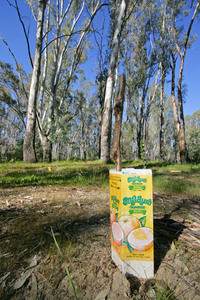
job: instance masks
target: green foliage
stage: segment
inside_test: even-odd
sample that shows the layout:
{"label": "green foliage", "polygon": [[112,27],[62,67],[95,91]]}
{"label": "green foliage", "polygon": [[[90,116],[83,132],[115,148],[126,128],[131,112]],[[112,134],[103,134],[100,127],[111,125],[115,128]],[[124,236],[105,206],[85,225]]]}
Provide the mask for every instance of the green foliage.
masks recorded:
{"label": "green foliage", "polygon": [[[82,161],[75,160],[71,161],[66,161],[50,163],[45,163],[27,164],[22,162],[10,163],[0,163],[0,185],[2,188],[26,186],[37,185],[76,186],[88,186],[109,187],[109,169],[114,168],[114,164],[105,165],[98,160],[92,161]],[[153,191],[164,192],[168,194],[186,194],[190,195],[195,194],[200,194],[200,164],[193,165],[191,164],[183,165],[148,161],[148,168],[152,169],[153,173]],[[123,168],[129,167],[134,168],[141,168],[142,160],[138,160],[136,161],[123,161],[122,164]]]}
{"label": "green foliage", "polygon": [[[99,157],[102,113],[104,104],[105,84],[107,76],[107,64],[117,17],[117,12],[121,1],[113,1],[109,2],[110,22],[108,32],[106,27],[108,23],[102,21],[102,28],[98,22],[98,17],[103,17],[106,6],[102,6],[92,24],[93,30],[87,29],[83,39],[79,40],[98,1],[89,1],[84,3],[79,0],[72,2],[68,12],[65,17],[63,14],[68,4],[64,2],[63,10],[52,1],[50,5],[49,26],[48,22],[48,14],[45,14],[44,27],[44,48],[42,60],[39,95],[43,95],[37,103],[37,116],[41,126],[43,135],[48,137],[53,150],[52,156],[54,160],[71,159],[95,159]],[[170,52],[176,57],[178,65],[180,61],[175,45],[174,34],[172,26],[172,7],[176,23],[176,39],[182,51],[186,38],[185,34],[187,28],[179,21],[183,18],[188,21],[195,6],[191,7],[187,1],[172,1],[150,1],[147,6],[146,1],[137,1],[128,7],[127,18],[121,39],[121,47],[119,55],[119,64],[127,74],[126,95],[126,119],[122,126],[122,155],[124,159],[131,159],[137,157],[141,148],[143,166],[146,166],[146,159],[151,160],[159,159],[160,102],[160,84],[156,92],[155,98],[152,102],[154,92],[156,75],[161,63],[166,77],[170,70]],[[28,94],[31,74],[26,75],[19,63],[15,69],[9,64],[5,62],[0,62],[0,100],[3,105],[0,109],[1,147],[1,161],[18,160],[22,158],[21,147],[17,145],[24,137]],[[165,106],[164,143],[165,160],[177,162],[178,142],[172,109],[169,105],[170,98],[165,96]],[[186,124],[186,136],[190,162],[200,163],[199,141],[199,128]],[[93,48],[97,48],[97,68],[95,84],[87,78],[88,72],[85,68],[80,66],[87,62],[89,57],[94,54]],[[37,157],[40,162],[43,158],[41,137],[36,129],[36,146]],[[34,16],[36,16],[38,3],[34,0],[26,0]],[[137,132],[144,139],[146,154],[137,139]],[[195,34],[189,38],[187,49],[197,39]],[[109,32],[109,41],[105,47],[105,36]],[[80,19],[74,23],[80,12]],[[51,37],[59,37],[51,42]],[[45,77],[45,67],[47,63],[47,71]],[[161,73],[158,77],[158,83],[160,80]],[[95,35],[91,39],[91,33]]]}
{"label": "green foliage", "polygon": [[200,128],[192,128],[189,133],[187,138],[188,142],[188,152],[189,160],[192,162],[196,163],[200,163],[200,142],[199,144],[200,138]]}
{"label": "green foliage", "polygon": [[189,161],[193,163],[200,163],[200,110],[198,110],[191,116],[186,116],[185,120],[186,126],[186,139],[188,154]]}
{"label": "green foliage", "polygon": [[[26,105],[26,89],[28,82],[28,78],[21,67],[18,64],[18,73],[15,73],[11,65],[0,61],[0,143],[1,147],[0,152],[0,161],[21,160],[23,159],[22,154],[22,143],[23,135],[25,127]],[[23,87],[19,77],[19,73],[23,81]]]}
{"label": "green foliage", "polygon": [[122,127],[121,147],[122,149],[121,148],[122,157],[127,159],[130,160],[134,158],[133,146],[135,141],[134,142],[133,136],[136,136],[136,127],[134,123],[129,118],[127,121],[123,122]]}
{"label": "green foliage", "polygon": [[18,146],[9,151],[4,152],[6,153],[1,154],[0,158],[0,162],[11,161],[22,161],[23,159],[23,146],[21,141]]}

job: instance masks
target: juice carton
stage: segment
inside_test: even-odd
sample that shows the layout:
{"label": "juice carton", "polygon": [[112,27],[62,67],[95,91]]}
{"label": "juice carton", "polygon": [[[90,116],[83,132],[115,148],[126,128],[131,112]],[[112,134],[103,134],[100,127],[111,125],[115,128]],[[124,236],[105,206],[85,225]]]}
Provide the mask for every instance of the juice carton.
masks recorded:
{"label": "juice carton", "polygon": [[149,169],[123,169],[119,172],[113,169],[110,172],[110,210],[111,232],[111,242],[112,258],[121,271],[128,276],[136,276],[139,278],[150,278],[154,276],[154,257],[153,234],[153,205],[152,182],[152,171]]}

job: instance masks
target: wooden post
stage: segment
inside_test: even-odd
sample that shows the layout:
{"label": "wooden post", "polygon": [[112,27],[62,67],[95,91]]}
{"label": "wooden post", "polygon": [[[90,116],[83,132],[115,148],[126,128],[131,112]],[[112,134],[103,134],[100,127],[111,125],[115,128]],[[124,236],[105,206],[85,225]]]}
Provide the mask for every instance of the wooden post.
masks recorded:
{"label": "wooden post", "polygon": [[118,94],[117,93],[116,103],[114,108],[115,124],[114,133],[113,144],[110,156],[115,162],[116,171],[121,171],[122,167],[121,159],[120,144],[121,132],[121,128],[123,112],[124,96],[125,92],[126,78],[124,73],[123,73],[120,78]]}

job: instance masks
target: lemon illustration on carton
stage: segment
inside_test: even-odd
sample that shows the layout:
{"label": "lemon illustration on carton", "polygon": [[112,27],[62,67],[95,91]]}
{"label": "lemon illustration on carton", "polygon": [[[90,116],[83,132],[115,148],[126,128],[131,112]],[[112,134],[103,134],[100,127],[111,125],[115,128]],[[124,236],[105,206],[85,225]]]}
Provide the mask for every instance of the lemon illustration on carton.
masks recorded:
{"label": "lemon illustration on carton", "polygon": [[145,251],[149,249],[153,246],[153,231],[150,227],[145,227],[146,220],[146,216],[139,219],[135,218],[137,217],[126,215],[124,215],[119,218],[118,223],[117,221],[113,221],[111,227],[112,225],[112,232],[113,240],[118,247],[125,246],[127,246],[129,250],[132,254],[133,250],[136,250],[141,251]]}
{"label": "lemon illustration on carton", "polygon": [[126,239],[128,235],[132,230],[140,227],[140,222],[136,217],[128,215],[125,215],[120,217],[118,222],[120,225],[124,233],[125,237],[125,239]]}
{"label": "lemon illustration on carton", "polygon": [[119,223],[115,222],[113,222],[112,227],[112,229],[113,239],[117,246],[122,246],[123,240],[124,242],[125,237],[124,233]]}
{"label": "lemon illustration on carton", "polygon": [[127,241],[127,237],[130,232],[134,229],[136,229],[140,227],[141,225],[140,221],[136,217],[127,215],[124,215],[119,218],[118,223],[116,219],[116,218],[116,214],[114,219],[114,216],[111,216],[111,223],[113,239],[116,245],[118,246],[122,246],[127,244],[127,242],[125,243],[122,242]]}
{"label": "lemon illustration on carton", "polygon": [[145,251],[149,249],[153,246],[153,230],[150,228],[146,227],[142,227],[133,230],[130,232],[127,238],[128,243],[132,248],[137,250],[140,251]]}

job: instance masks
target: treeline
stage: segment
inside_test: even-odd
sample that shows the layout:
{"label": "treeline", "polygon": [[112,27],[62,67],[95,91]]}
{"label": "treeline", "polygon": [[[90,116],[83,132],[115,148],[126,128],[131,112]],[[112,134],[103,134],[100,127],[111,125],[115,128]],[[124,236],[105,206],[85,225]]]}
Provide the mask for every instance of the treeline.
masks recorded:
{"label": "treeline", "polygon": [[[113,109],[118,89],[119,75],[124,72],[126,76],[125,107],[122,128],[121,152],[124,159],[132,159],[141,158],[149,160],[192,162],[200,163],[200,111],[184,118],[183,106],[185,86],[183,80],[185,55],[197,37],[190,34],[193,24],[199,16],[199,1],[163,1],[126,1],[92,1],[58,0],[54,2],[50,0],[26,1],[37,26],[34,60],[30,51],[31,47],[20,6],[17,1],[13,1],[13,6],[8,6],[8,9],[16,9],[26,37],[27,47],[24,51],[29,57],[33,70],[30,74],[26,73],[21,62],[17,61],[14,53],[15,49],[10,48],[5,37],[1,36],[2,43],[1,47],[6,47],[12,56],[15,64],[0,61],[0,129],[1,161],[20,160],[27,162],[76,159],[100,159],[107,163],[110,159],[110,148],[112,143],[113,123]],[[96,80],[89,76],[85,66],[90,55],[94,55],[93,47],[95,48],[96,70]],[[171,93],[167,96],[166,85],[170,86]]]}

